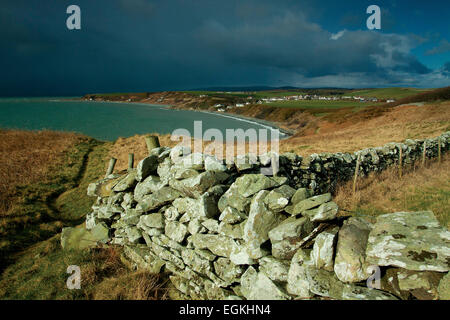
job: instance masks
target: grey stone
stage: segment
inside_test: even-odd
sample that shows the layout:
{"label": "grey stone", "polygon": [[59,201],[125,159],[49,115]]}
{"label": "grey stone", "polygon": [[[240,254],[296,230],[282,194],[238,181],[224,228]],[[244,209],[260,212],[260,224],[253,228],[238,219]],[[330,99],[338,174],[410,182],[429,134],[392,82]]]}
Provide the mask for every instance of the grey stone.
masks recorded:
{"label": "grey stone", "polygon": [[232,207],[228,206],[222,211],[222,212],[219,218],[219,220],[225,222],[223,223],[233,224],[241,222],[249,217],[244,213]]}
{"label": "grey stone", "polygon": [[187,234],[187,227],[183,224],[177,221],[169,221],[166,223],[165,230],[165,234],[171,239],[179,243],[181,243],[185,238]]}
{"label": "grey stone", "polygon": [[440,226],[433,213],[429,211],[424,212],[399,212],[378,216],[375,224],[369,236],[366,253],[368,262],[375,265],[384,266],[396,266],[410,270],[447,272],[449,271],[450,251],[450,232],[446,229]]}
{"label": "grey stone", "polygon": [[287,261],[277,259],[272,256],[265,256],[258,261],[259,265],[259,271],[263,273],[267,276],[273,281],[278,282],[287,282],[288,277],[288,273],[290,265]]}
{"label": "grey stone", "polygon": [[322,204],[317,208],[304,211],[303,212],[302,214],[310,219],[311,221],[316,222],[322,222],[331,220],[335,219],[338,212],[338,207],[336,203],[332,202],[328,202]]}
{"label": "grey stone", "polygon": [[269,192],[265,190],[262,190],[252,198],[250,209],[249,216],[246,223],[244,227],[244,234],[243,236],[244,240],[253,244],[257,247],[269,239],[268,232],[279,224],[284,218],[281,214],[272,212],[268,209],[264,203],[264,199],[268,194]]}
{"label": "grey stone", "polygon": [[223,161],[217,159],[217,158],[210,156],[206,156],[204,162],[205,170],[214,171],[218,171],[222,172],[227,171],[227,167],[223,162]]}
{"label": "grey stone", "polygon": [[105,243],[110,239],[110,234],[109,229],[103,221],[95,226],[90,230],[86,230],[85,228],[81,227],[72,228],[72,227],[63,228],[61,234],[61,245],[64,250],[74,249],[75,250],[79,250],[88,248],[96,246],[98,242]]}
{"label": "grey stone", "polygon": [[142,237],[142,234],[140,230],[136,227],[128,227],[124,229],[127,235],[127,237],[130,243],[138,243],[139,239],[143,238]]}
{"label": "grey stone", "polygon": [[281,211],[288,205],[291,198],[294,194],[296,190],[286,185],[281,186],[281,187],[271,190],[267,196],[264,200],[267,205],[269,209],[275,212],[279,212]]}
{"label": "grey stone", "polygon": [[143,215],[140,218],[140,222],[144,225],[150,228],[164,228],[165,226],[164,216],[162,214],[158,213],[151,213],[153,214]]}
{"label": "grey stone", "polygon": [[316,268],[323,269],[329,271],[333,271],[334,263],[334,248],[336,243],[337,235],[339,227],[334,228],[323,232],[316,236],[312,252],[311,253],[311,258],[313,261]]}
{"label": "grey stone", "polygon": [[409,292],[416,298],[420,300],[435,300],[439,299],[439,295],[438,288],[440,282],[444,275],[443,273],[427,271],[423,271],[399,270],[397,276],[399,287],[400,290]]}
{"label": "grey stone", "polygon": [[139,162],[136,169],[137,171],[136,179],[139,181],[142,181],[151,174],[156,172],[158,165],[158,156],[154,155],[150,155]]}
{"label": "grey stone", "polygon": [[239,282],[240,277],[244,271],[243,267],[239,265],[235,265],[233,262],[226,258],[218,258],[214,263],[214,269],[216,274],[229,285],[230,285],[235,282]]}
{"label": "grey stone", "polygon": [[369,234],[371,230],[371,225],[366,221],[360,218],[352,217],[344,222],[344,223],[338,234],[338,238],[334,268],[335,273],[341,282],[358,282],[366,279],[370,276],[370,272],[367,269],[370,264],[366,262],[366,250]]}
{"label": "grey stone", "polygon": [[237,246],[236,242],[232,239],[228,237],[221,235],[205,234],[201,234],[197,233],[197,234],[192,235],[192,241],[195,247],[199,249],[209,249],[213,253],[219,256],[226,257],[230,257],[232,250]]}
{"label": "grey stone", "polygon": [[331,201],[331,195],[332,194],[329,193],[316,196],[300,201],[294,205],[290,213],[293,215],[297,215],[302,213],[307,210],[317,207],[324,203]]}
{"label": "grey stone", "polygon": [[283,289],[279,287],[271,280],[264,274],[256,271],[253,267],[249,267],[246,272],[242,275],[241,282],[242,291],[246,299],[251,300],[287,300],[291,298],[286,294]]}
{"label": "grey stone", "polygon": [[249,197],[259,192],[259,191],[269,189],[280,186],[287,182],[287,178],[283,177],[268,177],[264,175],[260,174],[247,174],[235,179],[237,180],[233,183],[237,189],[237,192],[244,197]]}
{"label": "grey stone", "polygon": [[219,225],[218,221],[215,219],[209,219],[205,221],[200,224],[211,232],[214,233],[218,233]]}
{"label": "grey stone", "polygon": [[168,184],[164,182],[157,176],[153,176],[151,175],[146,178],[141,182],[139,182],[136,186],[134,190],[134,196],[137,201],[138,201],[144,197],[144,196],[157,191],[166,185]]}
{"label": "grey stone", "polygon": [[134,170],[124,176],[113,188],[112,190],[116,192],[121,192],[134,188],[134,187],[137,183],[136,177],[138,173]]}
{"label": "grey stone", "polygon": [[301,201],[305,200],[311,196],[309,191],[305,188],[298,188],[292,197],[291,199],[291,203],[294,205]]}
{"label": "grey stone", "polygon": [[198,198],[210,188],[225,181],[229,177],[228,173],[211,171],[206,171],[196,176],[189,178],[181,180],[170,180],[169,185],[173,188],[179,191],[185,195],[194,198]]}
{"label": "grey stone", "polygon": [[178,191],[173,189],[169,187],[164,187],[159,190],[149,195],[143,197],[138,203],[136,210],[139,212],[145,212],[153,210],[171,202],[177,198],[181,196],[181,195]]}

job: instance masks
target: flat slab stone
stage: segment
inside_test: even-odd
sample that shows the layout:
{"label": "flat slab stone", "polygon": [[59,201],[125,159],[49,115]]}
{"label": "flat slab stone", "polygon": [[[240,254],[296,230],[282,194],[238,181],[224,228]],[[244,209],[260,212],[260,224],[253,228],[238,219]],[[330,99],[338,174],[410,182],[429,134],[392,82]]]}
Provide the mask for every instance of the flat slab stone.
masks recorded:
{"label": "flat slab stone", "polygon": [[369,235],[368,244],[366,252],[366,259],[369,263],[381,266],[396,266],[410,270],[448,272],[450,267],[450,232],[441,226],[431,211],[423,212],[398,212],[379,216],[372,230]]}

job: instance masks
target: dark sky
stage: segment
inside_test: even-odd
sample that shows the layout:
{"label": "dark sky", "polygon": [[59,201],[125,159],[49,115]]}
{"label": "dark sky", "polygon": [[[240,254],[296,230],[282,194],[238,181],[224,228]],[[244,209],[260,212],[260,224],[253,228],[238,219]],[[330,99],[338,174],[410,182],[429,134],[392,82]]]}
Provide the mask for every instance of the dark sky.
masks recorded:
{"label": "dark sky", "polygon": [[[2,0],[0,7],[0,96],[43,96],[77,95],[100,92],[130,92],[187,89],[218,86],[251,86],[255,85],[313,87],[378,87],[395,86],[440,87],[450,85],[450,1],[336,1],[196,0],[70,0]],[[368,30],[366,26],[366,7],[375,3],[381,7],[381,30]],[[66,26],[66,8],[73,3],[81,8],[81,30],[68,30]]]}

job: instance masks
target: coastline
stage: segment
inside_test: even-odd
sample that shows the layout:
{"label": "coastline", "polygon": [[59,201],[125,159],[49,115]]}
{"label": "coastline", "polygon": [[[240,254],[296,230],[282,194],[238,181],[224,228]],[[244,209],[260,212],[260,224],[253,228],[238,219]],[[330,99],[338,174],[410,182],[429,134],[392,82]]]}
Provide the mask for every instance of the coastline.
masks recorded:
{"label": "coastline", "polygon": [[224,117],[233,119],[239,121],[243,121],[248,123],[252,123],[266,128],[272,131],[279,130],[280,134],[280,140],[289,139],[295,132],[291,130],[285,129],[280,127],[276,124],[272,122],[266,120],[260,119],[239,115],[234,114],[226,112],[218,112],[212,111],[198,110],[190,108],[186,108],[174,105],[167,105],[151,103],[140,102],[118,101],[93,101],[87,100],[82,97],[79,100],[87,102],[115,103],[122,104],[128,104],[150,106],[155,106],[167,109],[176,110],[184,110],[209,114]]}

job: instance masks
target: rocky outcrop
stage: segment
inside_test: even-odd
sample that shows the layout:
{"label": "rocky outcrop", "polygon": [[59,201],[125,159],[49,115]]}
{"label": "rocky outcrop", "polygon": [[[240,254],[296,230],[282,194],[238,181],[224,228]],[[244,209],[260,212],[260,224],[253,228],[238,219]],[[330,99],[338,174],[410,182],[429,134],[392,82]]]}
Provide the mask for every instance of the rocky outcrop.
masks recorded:
{"label": "rocky outcrop", "polygon": [[[246,166],[241,164],[225,163],[217,159],[199,154],[190,154],[186,148],[157,148],[134,169],[126,173],[111,175],[89,186],[88,194],[96,197],[92,212],[87,215],[86,228],[101,234],[98,241],[124,246],[126,255],[138,267],[154,272],[169,271],[171,281],[183,297],[195,299],[303,299],[320,298],[343,299],[435,299],[448,297],[448,276],[450,256],[450,236],[448,231],[440,226],[431,212],[395,213],[380,216],[375,220],[362,217],[340,217],[338,206],[333,201],[330,193],[321,193],[323,178],[332,168],[338,175],[349,171],[357,156],[346,154],[313,156],[296,167],[299,157],[287,154],[280,156],[280,170],[276,176],[266,176],[259,171],[270,164],[271,156],[263,155],[256,158],[256,163]],[[398,145],[370,151],[362,151],[362,168],[374,168],[367,163],[376,159],[381,168],[394,158]],[[405,159],[413,156],[418,149],[412,145],[403,151]],[[69,229],[64,232],[64,245],[73,232]],[[366,286],[373,279],[378,280],[379,287]],[[443,149],[447,148],[448,135],[441,142]],[[427,147],[433,150],[433,139]]]}

